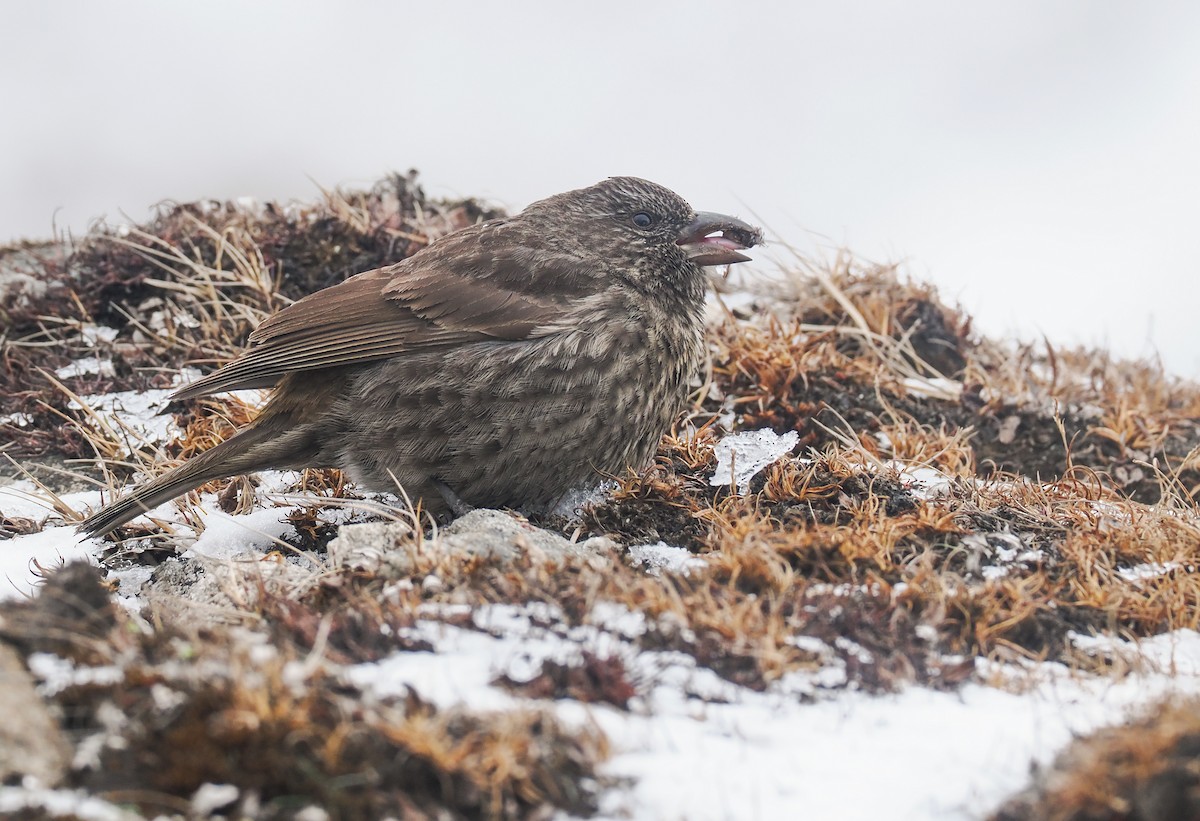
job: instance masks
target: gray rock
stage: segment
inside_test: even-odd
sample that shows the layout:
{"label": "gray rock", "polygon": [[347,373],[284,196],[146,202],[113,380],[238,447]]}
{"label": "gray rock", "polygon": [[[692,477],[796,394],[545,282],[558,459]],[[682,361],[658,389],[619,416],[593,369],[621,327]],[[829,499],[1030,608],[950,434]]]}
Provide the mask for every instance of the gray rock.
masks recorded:
{"label": "gray rock", "polygon": [[572,542],[556,533],[533,525],[523,518],[497,510],[477,509],[459,518],[439,533],[439,548],[448,553],[459,552],[488,559],[501,564],[509,564],[524,554],[543,560],[560,560],[570,557],[587,559],[605,555],[617,549],[617,544],[605,537],[594,537],[580,543]]}
{"label": "gray rock", "polygon": [[431,538],[420,539],[408,524],[400,522],[366,523],[343,526],[328,547],[331,563],[336,567],[374,572],[384,566],[395,575],[412,575],[417,569],[418,555],[444,555],[480,559],[502,566],[510,565],[524,555],[536,561],[563,561],[570,558],[609,563],[619,546],[606,537],[594,537],[576,544],[556,533],[533,525],[518,515],[496,510],[476,509],[459,518]]}
{"label": "gray rock", "polygon": [[410,549],[416,550],[410,543],[414,541],[415,531],[407,522],[374,522],[343,525],[327,547],[327,554],[331,565],[338,569],[372,572],[378,571],[389,555],[400,553],[407,554]]}
{"label": "gray rock", "polygon": [[65,270],[65,262],[71,251],[70,243],[49,241],[21,243],[0,248],[0,316],[6,316],[9,312],[23,310],[44,299],[52,286],[61,289],[70,286],[70,276]]}
{"label": "gray rock", "polygon": [[149,580],[139,592],[151,611],[166,619],[178,618],[237,623],[245,621],[247,611],[253,610],[263,592],[279,597],[295,596],[315,585],[318,579],[313,567],[302,567],[290,562],[263,561],[260,554],[250,553],[242,557],[224,561],[187,557],[172,557],[157,567]]}

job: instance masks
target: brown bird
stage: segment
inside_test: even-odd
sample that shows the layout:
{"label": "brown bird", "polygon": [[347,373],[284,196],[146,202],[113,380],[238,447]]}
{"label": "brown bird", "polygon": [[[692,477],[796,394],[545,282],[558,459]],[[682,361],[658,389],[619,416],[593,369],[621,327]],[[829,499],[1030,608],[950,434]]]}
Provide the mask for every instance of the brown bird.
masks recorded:
{"label": "brown bird", "polygon": [[276,387],[256,421],[230,439],[149,482],[83,521],[78,530],[94,535],[106,534],[140,514],[216,478],[268,469],[339,467],[366,489],[395,490],[395,481],[436,515],[473,506],[546,508],[570,490],[631,467],[644,467],[686,400],[687,384],[702,362],[705,277],[702,267],[747,261],[741,251],[761,242],[760,230],[732,217],[698,212],[671,190],[638,178],[618,177],[534,203],[516,216],[481,223],[446,236],[397,264],[359,274],[300,300],[264,321],[250,336],[251,348],[240,358],[173,394],[178,400],[238,389]]}

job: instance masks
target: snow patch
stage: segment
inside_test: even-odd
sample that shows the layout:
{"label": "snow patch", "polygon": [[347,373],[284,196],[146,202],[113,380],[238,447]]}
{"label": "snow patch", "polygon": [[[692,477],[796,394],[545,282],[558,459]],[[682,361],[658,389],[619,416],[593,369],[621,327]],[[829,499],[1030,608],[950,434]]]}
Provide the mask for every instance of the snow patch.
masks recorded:
{"label": "snow patch", "polygon": [[111,377],[116,375],[112,361],[108,359],[101,359],[97,357],[84,357],[54,371],[56,376],[62,379],[94,374],[106,377]]}
{"label": "snow patch", "polygon": [[585,507],[603,503],[618,484],[612,480],[606,480],[595,486],[568,490],[555,504],[551,512],[555,515],[562,516],[570,520],[578,520]]}
{"label": "snow patch", "polygon": [[[35,484],[27,479],[21,479],[0,487],[0,514],[11,517],[20,517],[38,520],[43,519],[55,513],[53,506],[49,500],[45,498]],[[100,494],[96,491],[81,491],[61,494],[58,497],[71,508],[81,510],[98,503]]]}
{"label": "snow patch", "polygon": [[[545,658],[567,659],[585,649],[620,655],[639,691],[630,711],[563,700],[542,703],[568,724],[597,726],[611,739],[613,754],[602,774],[630,782],[603,795],[602,816],[638,819],[687,818],[697,821],[738,818],[977,819],[1026,783],[1031,763],[1045,764],[1076,736],[1125,719],[1132,709],[1174,692],[1200,693],[1200,636],[1187,630],[1143,642],[1150,656],[1170,655],[1177,679],[1159,674],[1132,675],[1120,681],[1084,676],[1057,664],[1028,665],[1011,673],[1034,685],[1020,693],[970,683],[954,694],[913,686],[896,695],[877,697],[847,691],[821,692],[820,685],[837,687],[845,678],[841,669],[792,674],[764,693],[726,682],[682,653],[642,651],[630,642],[592,626],[548,628],[509,605],[483,609],[475,614],[476,626],[488,625],[489,633],[420,620],[411,630],[434,645],[436,652],[409,652],[345,669],[347,681],[381,698],[414,692],[444,708],[462,704],[475,710],[502,710],[529,703],[491,684],[501,673],[518,680],[535,674]],[[862,772],[871,772],[872,789],[862,790]]]}
{"label": "snow patch", "polygon": [[661,576],[663,572],[686,575],[691,572],[706,567],[707,562],[684,548],[670,545],[662,541],[651,544],[634,545],[628,548],[630,564],[635,567],[644,567],[648,575]]}
{"label": "snow patch", "polygon": [[795,430],[779,435],[769,428],[751,431],[744,431],[726,436],[717,443],[715,452],[718,462],[715,472],[709,481],[710,486],[719,487],[733,485],[739,489],[744,489],[748,482],[762,470],[789,453],[799,441],[799,435]]}
{"label": "snow patch", "polygon": [[959,381],[943,377],[909,377],[902,380],[905,389],[911,394],[950,401],[958,401],[961,397],[963,390],[963,385]]}
{"label": "snow patch", "polygon": [[170,390],[156,389],[144,391],[125,391],[82,397],[83,405],[72,399],[68,407],[82,410],[84,405],[97,415],[104,425],[118,433],[127,432],[134,441],[126,444],[122,452],[129,454],[138,445],[164,443],[183,432],[174,423],[173,416],[161,414],[169,401]]}
{"label": "snow patch", "polygon": [[[97,559],[92,550],[70,526],[44,528],[41,532],[16,537],[0,542],[0,600],[33,596],[45,573],[73,561],[82,560],[96,563]],[[0,498],[0,505],[7,515],[16,515],[5,501]],[[0,496],[5,494],[10,488],[2,488]],[[91,493],[90,497],[95,498],[97,494]]]}
{"label": "snow patch", "polygon": [[80,791],[55,790],[32,786],[0,786],[0,812],[9,817],[19,814],[23,817],[68,818],[80,821],[138,821],[142,816],[128,812],[113,804]]}
{"label": "snow patch", "polygon": [[106,326],[86,325],[80,329],[80,334],[83,341],[88,347],[94,347],[101,343],[109,343],[115,340],[119,333],[118,329]]}
{"label": "snow patch", "polygon": [[900,481],[904,486],[915,497],[926,500],[948,497],[953,485],[953,480],[940,471],[932,467],[911,465],[901,462],[893,461],[888,464],[898,471]]}
{"label": "snow patch", "polygon": [[124,680],[124,671],[116,665],[77,667],[73,661],[50,653],[36,652],[28,655],[27,662],[31,674],[39,681],[38,690],[44,697],[50,697],[70,687],[96,685],[112,686]]}
{"label": "snow patch", "polygon": [[1136,585],[1144,581],[1159,577],[1181,567],[1181,562],[1172,562],[1160,563],[1152,562],[1136,565],[1129,568],[1121,568],[1116,571],[1118,576],[1126,581]]}
{"label": "snow patch", "polygon": [[6,424],[18,427],[26,427],[33,423],[34,419],[31,415],[21,412],[16,412],[0,416],[0,425]]}
{"label": "snow patch", "polygon": [[292,531],[292,527],[286,520],[287,510],[282,508],[257,509],[245,515],[231,516],[211,507],[207,512],[204,530],[192,545],[182,554],[186,557],[196,557],[220,560],[228,560],[255,550],[274,545],[275,540]]}

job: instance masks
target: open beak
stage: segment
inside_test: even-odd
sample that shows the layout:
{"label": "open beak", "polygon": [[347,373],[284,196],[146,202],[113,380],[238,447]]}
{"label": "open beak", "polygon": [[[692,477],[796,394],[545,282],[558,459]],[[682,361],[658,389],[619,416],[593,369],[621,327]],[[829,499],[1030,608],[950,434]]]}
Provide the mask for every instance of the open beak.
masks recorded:
{"label": "open beak", "polygon": [[705,212],[698,212],[694,221],[680,232],[677,243],[690,260],[701,266],[727,265],[751,260],[741,252],[762,242],[761,230],[735,218],[720,214]]}

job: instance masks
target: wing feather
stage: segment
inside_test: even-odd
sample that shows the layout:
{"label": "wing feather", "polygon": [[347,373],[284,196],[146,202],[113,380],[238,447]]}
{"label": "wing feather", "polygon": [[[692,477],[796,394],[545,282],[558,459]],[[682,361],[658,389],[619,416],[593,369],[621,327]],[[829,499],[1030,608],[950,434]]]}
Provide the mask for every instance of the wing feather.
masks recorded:
{"label": "wing feather", "polygon": [[[270,387],[288,373],[361,363],[423,350],[495,340],[515,341],[527,338],[561,318],[574,295],[569,285],[578,280],[576,262],[564,254],[558,260],[550,255],[535,267],[520,235],[510,236],[510,220],[474,226],[447,237],[410,258],[395,265],[363,273],[300,300],[263,321],[250,337],[251,348],[236,360],[175,393],[173,398],[184,399],[230,390]],[[545,288],[549,281],[556,282],[553,291]]]}

